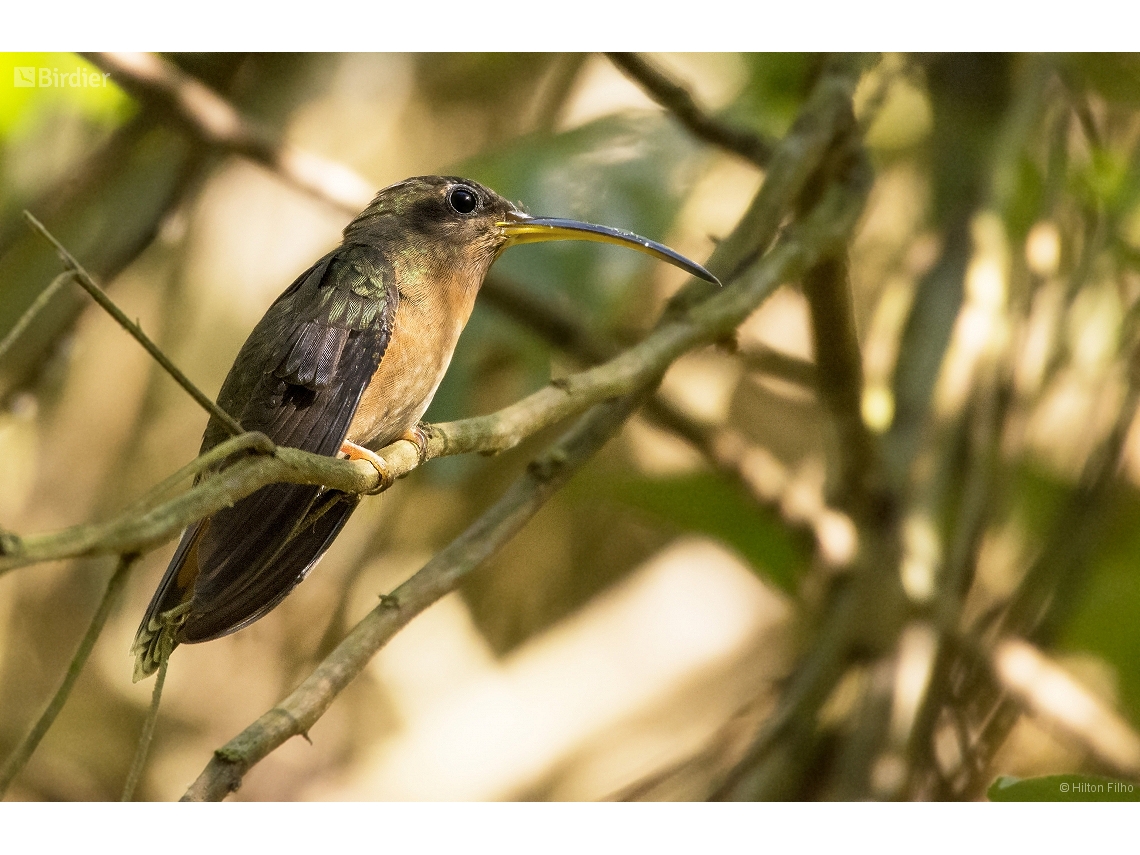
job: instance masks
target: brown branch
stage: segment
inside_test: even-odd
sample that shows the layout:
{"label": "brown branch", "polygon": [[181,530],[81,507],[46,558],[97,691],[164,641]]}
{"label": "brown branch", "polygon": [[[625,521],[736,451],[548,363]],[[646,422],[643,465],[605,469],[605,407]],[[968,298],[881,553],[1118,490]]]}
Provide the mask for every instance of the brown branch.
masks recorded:
{"label": "brown branch", "polygon": [[[586,363],[600,363],[618,353],[626,342],[621,342],[594,331],[585,317],[563,304],[546,296],[540,297],[524,286],[506,277],[493,273],[485,282],[480,294],[481,301],[494,307],[513,320],[530,329],[554,346]],[[734,353],[748,370],[772,376],[786,382],[814,391],[819,377],[814,363],[761,344],[736,347]]]}
{"label": "brown branch", "polygon": [[605,54],[622,72],[645,90],[653,100],[673,115],[696,137],[742,157],[760,167],[765,167],[771,159],[775,148],[774,143],[757,133],[729,125],[708,115],[696,102],[687,89],[676,83],[647,60],[635,53],[611,53]]}
{"label": "brown branch", "polygon": [[367,205],[373,194],[372,184],[354,171],[337,162],[280,141],[274,132],[244,116],[224,98],[196,78],[156,55],[139,53],[91,53],[82,55],[99,68],[110,73],[115,83],[148,107],[171,117],[206,144],[242,155],[269,168],[303,191],[352,215],[356,214]]}

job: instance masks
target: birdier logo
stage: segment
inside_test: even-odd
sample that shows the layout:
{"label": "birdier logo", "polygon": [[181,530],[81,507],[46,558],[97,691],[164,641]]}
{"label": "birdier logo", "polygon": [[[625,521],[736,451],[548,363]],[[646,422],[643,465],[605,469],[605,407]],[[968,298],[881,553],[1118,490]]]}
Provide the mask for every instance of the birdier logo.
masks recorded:
{"label": "birdier logo", "polygon": [[97,88],[106,87],[110,73],[93,71],[85,69],[66,71],[56,68],[29,66],[16,66],[14,70],[13,86],[20,88]]}

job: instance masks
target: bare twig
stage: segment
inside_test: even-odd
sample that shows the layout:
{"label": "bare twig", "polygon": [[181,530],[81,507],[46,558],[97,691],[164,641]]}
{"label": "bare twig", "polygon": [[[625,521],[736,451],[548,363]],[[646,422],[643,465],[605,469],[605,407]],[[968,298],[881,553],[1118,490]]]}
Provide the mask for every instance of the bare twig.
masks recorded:
{"label": "bare twig", "polygon": [[241,454],[274,455],[276,447],[267,436],[259,432],[247,432],[231,438],[220,443],[197,457],[159,484],[149,490],[142,496],[124,509],[123,513],[141,513],[151,506],[184,481],[223,466],[229,459]]}
{"label": "bare twig", "polygon": [[241,425],[198,389],[145,334],[140,327],[129,319],[94,281],[87,272],[71,254],[46,228],[39,220],[28,211],[23,214],[31,226],[53,245],[64,264],[72,273],[74,278],[108,314],[139,342],[150,355],[210,414],[217,419],[234,435],[244,433]]}
{"label": "bare twig", "polygon": [[710,116],[699,107],[688,90],[675,82],[645,59],[634,53],[607,53],[608,58],[624,73],[638,84],[660,105],[670,112],[696,137],[740,156],[760,167],[766,166],[775,150],[773,142],[754,132],[731,126]]}
{"label": "bare twig", "polygon": [[152,690],[152,699],[128,774],[124,786],[120,801],[129,802],[133,800],[135,790],[142,775],[157,721],[160,703],[169,662],[169,636],[164,636],[165,646],[159,657],[159,665],[155,684]]}
{"label": "bare twig", "polygon": [[24,767],[64,706],[111,612],[118,600],[137,555],[124,555],[120,559],[88,628],[71,661],[61,684],[32,728],[0,768],[0,797],[2,797],[14,779]]}
{"label": "bare twig", "polygon": [[366,206],[373,195],[372,185],[352,170],[336,162],[280,141],[273,132],[244,116],[219,94],[173,64],[153,54],[95,53],[83,55],[92,63],[111,74],[118,85],[147,105],[171,116],[206,143],[247,157],[269,168],[300,189],[353,215]]}
{"label": "bare twig", "polygon": [[74,273],[69,270],[60,274],[37,296],[33,302],[0,342],[0,359],[5,354],[29,325],[38,313],[44,308],[59,289],[70,279],[74,277]]}
{"label": "bare twig", "polygon": [[[586,363],[598,363],[610,358],[621,350],[624,343],[595,332],[583,316],[547,297],[540,297],[525,287],[503,276],[491,273],[480,292],[480,299],[541,336],[549,343]],[[792,384],[814,390],[818,380],[816,366],[811,362],[758,343],[737,347],[734,352],[748,370],[769,375]]]}

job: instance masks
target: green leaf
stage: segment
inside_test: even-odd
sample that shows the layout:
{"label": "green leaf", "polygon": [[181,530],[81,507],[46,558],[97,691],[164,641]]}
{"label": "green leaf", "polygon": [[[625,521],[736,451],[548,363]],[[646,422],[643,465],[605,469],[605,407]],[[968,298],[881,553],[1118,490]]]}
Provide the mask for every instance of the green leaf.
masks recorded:
{"label": "green leaf", "polygon": [[747,68],[748,79],[741,92],[725,114],[726,118],[744,127],[750,127],[772,136],[781,136],[786,132],[809,92],[822,64],[822,54],[782,52],[778,53],[747,53],[742,55]]}
{"label": "green leaf", "polygon": [[1061,774],[1022,779],[1010,776],[999,776],[987,790],[987,799],[996,802],[1125,802],[1140,801],[1140,784],[1097,776],[1074,774]]}
{"label": "green leaf", "polygon": [[667,478],[620,477],[597,484],[597,491],[603,496],[644,512],[674,531],[702,533],[721,541],[736,550],[761,575],[785,591],[791,591],[809,561],[811,542],[792,534],[776,513],[756,503],[739,488],[711,472]]}
{"label": "green leaf", "polygon": [[1058,645],[1062,650],[1090,652],[1100,656],[1114,668],[1117,674],[1121,710],[1133,724],[1140,723],[1140,670],[1135,665],[1140,659],[1140,622],[1135,618],[1140,611],[1140,575],[1137,571],[1136,557],[1140,552],[1140,495],[1133,489],[1124,488],[1110,513],[1100,544],[1088,557],[1086,574],[1079,589],[1071,594],[1071,612],[1058,638]]}

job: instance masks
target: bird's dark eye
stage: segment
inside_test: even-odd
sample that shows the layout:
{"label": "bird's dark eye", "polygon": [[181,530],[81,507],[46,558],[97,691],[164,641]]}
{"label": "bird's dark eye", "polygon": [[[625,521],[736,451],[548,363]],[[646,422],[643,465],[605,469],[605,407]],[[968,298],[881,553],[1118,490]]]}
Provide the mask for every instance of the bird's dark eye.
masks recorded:
{"label": "bird's dark eye", "polygon": [[460,186],[453,189],[448,196],[449,203],[454,210],[461,214],[469,214],[477,208],[478,200],[473,191],[465,187]]}

